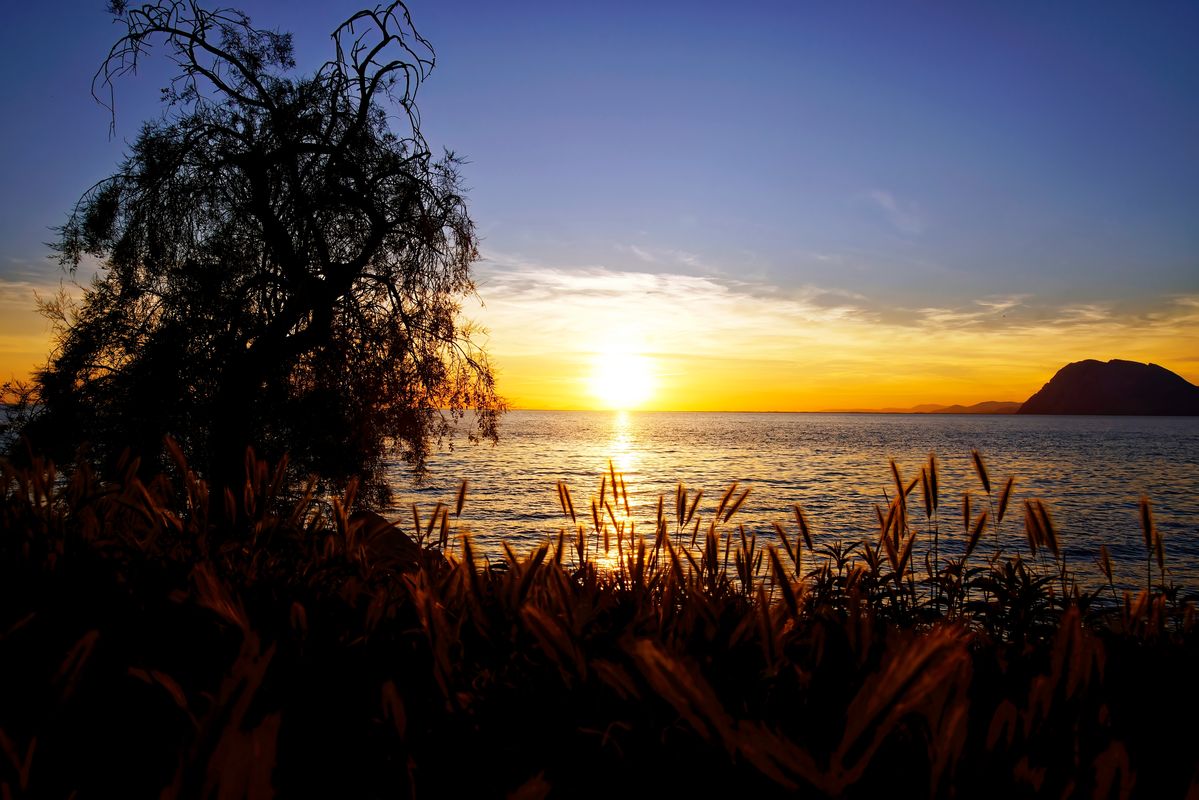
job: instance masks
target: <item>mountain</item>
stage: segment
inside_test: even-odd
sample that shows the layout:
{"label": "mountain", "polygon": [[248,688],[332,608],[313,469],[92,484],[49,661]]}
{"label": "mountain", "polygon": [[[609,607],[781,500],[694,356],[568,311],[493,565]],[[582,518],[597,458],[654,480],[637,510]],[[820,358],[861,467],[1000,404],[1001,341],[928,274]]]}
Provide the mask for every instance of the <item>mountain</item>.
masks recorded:
{"label": "mountain", "polygon": [[1023,404],[1017,413],[1026,414],[1185,415],[1199,415],[1199,388],[1175,373],[1158,365],[1121,360],[1101,361],[1089,359],[1071,363],[1060,369],[1053,378]]}
{"label": "mountain", "polygon": [[939,408],[921,413],[948,414],[1013,414],[1018,412],[1022,404],[1014,401],[985,401],[968,406],[957,404]]}
{"label": "mountain", "polygon": [[1022,403],[1011,401],[985,401],[965,407],[959,404],[949,405],[927,403],[905,408],[897,408],[893,407],[872,409],[833,409],[823,413],[864,413],[887,414],[1008,414],[1015,413]]}

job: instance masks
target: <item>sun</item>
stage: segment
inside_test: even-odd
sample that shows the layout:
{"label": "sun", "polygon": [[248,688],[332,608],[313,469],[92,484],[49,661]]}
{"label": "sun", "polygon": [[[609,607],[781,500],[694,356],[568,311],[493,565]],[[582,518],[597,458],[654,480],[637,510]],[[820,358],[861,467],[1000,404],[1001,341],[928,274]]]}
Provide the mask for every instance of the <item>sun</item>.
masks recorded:
{"label": "sun", "polygon": [[602,408],[616,410],[628,410],[638,408],[652,397],[655,387],[653,362],[645,355],[627,352],[601,352],[594,355],[591,373],[588,381],[591,393]]}

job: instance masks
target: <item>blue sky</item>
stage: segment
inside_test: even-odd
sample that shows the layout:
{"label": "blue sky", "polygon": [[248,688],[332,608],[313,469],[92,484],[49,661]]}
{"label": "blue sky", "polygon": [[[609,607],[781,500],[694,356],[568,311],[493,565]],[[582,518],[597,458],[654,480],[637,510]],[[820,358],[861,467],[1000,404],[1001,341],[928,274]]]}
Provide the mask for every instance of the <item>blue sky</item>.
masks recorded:
{"label": "blue sky", "polygon": [[[736,288],[748,298],[804,298],[819,308],[852,308],[880,323],[915,324],[996,307],[995,329],[1009,316],[1042,323],[1093,312],[1128,326],[1180,313],[1180,337],[1194,343],[1192,298],[1199,294],[1199,6],[1194,3],[711,3],[414,2],[409,5],[416,25],[437,49],[438,65],[419,97],[427,138],[466,157],[472,213],[484,238],[479,291],[511,288],[514,273],[535,282],[538,270],[696,277]],[[32,4],[11,10],[0,40],[7,114],[0,151],[0,279],[17,288],[58,280],[42,245],[82,191],[111,170],[142,120],[157,114],[157,92],[167,73],[160,62],[118,87],[117,139],[107,140],[107,113],[89,97],[89,79],[116,33],[97,1],[50,20]],[[258,25],[294,31],[301,68],[312,69],[329,55],[328,34],[358,3],[242,2]],[[1199,364],[1168,365],[1196,378]]]}

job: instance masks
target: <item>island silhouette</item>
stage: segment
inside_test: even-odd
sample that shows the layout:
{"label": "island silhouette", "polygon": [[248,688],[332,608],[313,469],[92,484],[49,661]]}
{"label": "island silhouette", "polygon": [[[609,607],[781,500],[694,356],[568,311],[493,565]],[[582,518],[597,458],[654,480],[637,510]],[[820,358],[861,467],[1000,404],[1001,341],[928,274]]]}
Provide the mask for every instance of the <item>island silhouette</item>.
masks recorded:
{"label": "island silhouette", "polygon": [[1156,364],[1115,359],[1105,362],[1089,359],[1068,364],[1059,370],[1052,379],[1022,405],[1017,413],[1026,414],[1162,415],[1199,415],[1199,388],[1172,371]]}
{"label": "island silhouette", "polygon": [[1025,401],[985,401],[970,405],[926,403],[904,408],[893,407],[872,409],[832,409],[838,413],[951,414],[1135,415],[1154,416],[1199,416],[1199,388],[1176,373],[1157,364],[1115,359],[1105,362],[1093,359],[1066,364],[1038,391]]}

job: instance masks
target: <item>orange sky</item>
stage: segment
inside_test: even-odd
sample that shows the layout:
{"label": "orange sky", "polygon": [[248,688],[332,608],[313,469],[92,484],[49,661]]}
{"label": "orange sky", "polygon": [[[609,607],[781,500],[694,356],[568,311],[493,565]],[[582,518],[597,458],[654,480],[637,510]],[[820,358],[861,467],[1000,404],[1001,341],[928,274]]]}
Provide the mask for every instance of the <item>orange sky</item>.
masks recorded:
{"label": "orange sky", "polygon": [[0,384],[13,378],[26,379],[31,370],[45,363],[50,344],[49,335],[49,325],[35,310],[35,294],[44,297],[53,295],[58,286],[39,286],[23,281],[0,281]]}
{"label": "orange sky", "polygon": [[1089,358],[1153,361],[1199,383],[1199,296],[1169,297],[1153,308],[1130,309],[1093,305],[1039,303],[1033,298],[982,298],[957,308],[879,309],[866,297],[829,297],[813,291],[786,293],[776,288],[703,277],[592,270],[586,272],[529,268],[492,273],[479,282],[484,308],[469,303],[465,312],[490,330],[488,348],[500,373],[500,387],[515,407],[569,409],[622,405],[655,410],[817,410],[837,408],[905,407],[928,402],[969,404],[989,400],[1025,400],[1067,362]]}
{"label": "orange sky", "polygon": [[[1156,306],[1128,309],[1102,305],[1052,304],[1029,297],[982,298],[949,308],[894,309],[865,297],[805,289],[791,292],[749,282],[688,275],[510,266],[480,271],[479,294],[483,304],[468,299],[462,313],[488,329],[486,345],[498,373],[501,392],[517,408],[580,409],[626,407],[653,410],[750,410],[775,411],[905,407],[927,402],[972,404],[984,400],[1025,400],[1066,363],[1087,358],[1153,361],[1199,384],[1199,296],[1164,297]],[[48,326],[33,310],[33,294],[52,295],[57,286],[7,285],[0,295],[0,375],[22,377],[44,360],[49,345]]]}

